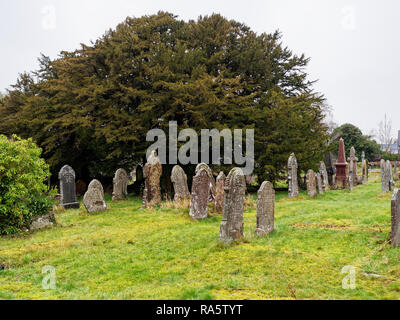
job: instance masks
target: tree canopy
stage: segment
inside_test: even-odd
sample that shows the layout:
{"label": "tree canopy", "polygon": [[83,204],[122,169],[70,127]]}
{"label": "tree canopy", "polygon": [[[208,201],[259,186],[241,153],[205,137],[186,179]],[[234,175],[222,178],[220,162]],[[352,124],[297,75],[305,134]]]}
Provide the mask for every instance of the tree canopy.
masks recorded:
{"label": "tree canopy", "polygon": [[22,74],[6,96],[0,108],[0,133],[9,135],[15,133],[25,138],[32,137],[41,148],[54,173],[66,163],[71,164],[80,176],[111,176],[118,167],[131,167],[144,161],[146,150],[150,144],[144,140],[149,129],[160,128],[167,132],[168,121],[177,121],[179,129],[192,128],[198,132],[202,129],[255,129],[255,171],[259,178],[274,181],[284,170],[290,153],[295,152],[301,169],[305,170],[316,165],[323,158],[329,138],[324,120],[324,97],[314,91],[305,69],[310,60],[303,55],[296,55],[281,43],[280,32],[257,34],[246,25],[215,14],[186,22],[169,13],[161,12],[155,15],[127,19],[93,43],[72,52],[62,51],[58,58],[53,60],[43,55],[40,59],[40,69],[36,72]]}
{"label": "tree canopy", "polygon": [[335,150],[338,150],[338,142],[340,138],[343,138],[345,143],[345,149],[347,157],[350,153],[350,150],[353,145],[356,151],[356,156],[361,160],[361,155],[364,150],[366,158],[370,160],[380,153],[380,148],[378,144],[372,137],[367,135],[363,135],[361,130],[357,127],[351,124],[344,124],[333,131],[331,137],[334,142]]}

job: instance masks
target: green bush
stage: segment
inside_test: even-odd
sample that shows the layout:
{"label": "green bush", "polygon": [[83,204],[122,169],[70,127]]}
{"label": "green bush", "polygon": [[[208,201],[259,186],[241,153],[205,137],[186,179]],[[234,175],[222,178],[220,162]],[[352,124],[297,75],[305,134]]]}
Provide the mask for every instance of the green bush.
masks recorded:
{"label": "green bush", "polygon": [[41,157],[41,149],[34,144],[31,139],[27,140],[23,140],[16,136],[9,140],[6,136],[0,135],[0,234],[8,234],[16,232],[23,227],[27,227],[35,216],[48,213],[52,206],[51,193],[44,182],[50,174],[49,167]]}

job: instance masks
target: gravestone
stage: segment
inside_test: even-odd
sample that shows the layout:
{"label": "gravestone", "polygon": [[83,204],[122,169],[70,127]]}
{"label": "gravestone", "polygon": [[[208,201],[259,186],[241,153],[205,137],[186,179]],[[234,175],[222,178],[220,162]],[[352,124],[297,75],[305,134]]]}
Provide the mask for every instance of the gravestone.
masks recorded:
{"label": "gravestone", "polygon": [[177,165],[172,169],[171,178],[171,182],[173,183],[175,195],[174,196],[174,201],[191,198],[190,197],[190,195],[187,182],[187,176],[182,168],[178,165]]}
{"label": "gravestone", "polygon": [[350,160],[349,167],[348,184],[349,190],[353,190],[354,189],[354,185],[356,182],[354,180],[354,176],[353,172],[354,168],[354,164],[353,160]]}
{"label": "gravestone", "polygon": [[386,163],[386,169],[385,176],[387,176],[388,184],[389,191],[393,191],[394,189],[395,183],[393,175],[393,170],[392,165],[390,160],[387,160]]}
{"label": "gravestone", "polygon": [[77,201],[76,192],[75,177],[75,173],[73,169],[69,166],[65,165],[60,171],[58,176],[60,181],[60,192],[61,196],[60,203],[65,209],[77,209],[81,206]]}
{"label": "gravestone", "polygon": [[91,181],[88,187],[88,189],[97,189],[101,192],[103,199],[104,197],[104,189],[100,181],[99,181],[95,179]]}
{"label": "gravestone", "polygon": [[160,180],[162,173],[162,165],[160,160],[155,151],[153,151],[148,158],[143,171],[144,176],[145,180],[145,187],[143,195],[143,207],[148,208],[161,203],[162,199],[161,198],[161,193]]}
{"label": "gravestone", "polygon": [[328,175],[325,163],[326,162],[322,161],[320,163],[320,172],[322,177],[323,189],[325,191],[329,191],[330,189],[330,187]]}
{"label": "gravestone", "polygon": [[365,157],[365,153],[363,150],[362,155],[362,184],[365,185],[368,183],[368,166],[367,161]]}
{"label": "gravestone", "polygon": [[335,185],[337,189],[346,189],[348,181],[346,172],[347,168],[347,164],[346,160],[345,149],[344,140],[341,138],[339,141],[338,158],[335,164],[336,168],[336,172]]}
{"label": "gravestone", "polygon": [[127,189],[129,181],[129,177],[127,173],[124,169],[118,169],[115,174],[113,181],[113,186],[112,201],[116,201],[125,199],[128,195],[128,193]]}
{"label": "gravestone", "polygon": [[316,198],[317,194],[316,185],[316,176],[313,170],[309,170],[306,175],[307,192],[310,197],[315,198]]}
{"label": "gravestone", "polygon": [[215,207],[218,212],[223,212],[224,202],[224,196],[225,192],[224,190],[226,177],[224,173],[225,172],[220,172],[216,180],[216,190],[215,203]]}
{"label": "gravestone", "polygon": [[108,209],[107,205],[104,199],[104,193],[103,188],[101,184],[98,180],[93,180],[89,185],[88,189],[84,196],[83,201],[85,207],[88,213],[92,213],[97,212],[104,211]]}
{"label": "gravestone", "polygon": [[209,174],[205,168],[201,168],[193,178],[192,186],[192,190],[190,204],[190,216],[194,219],[203,219],[207,218],[208,214],[208,206],[210,194],[210,179]]}
{"label": "gravestone", "polygon": [[388,180],[386,176],[386,163],[384,159],[381,159],[380,162],[381,181],[382,189],[382,193],[385,193],[389,191],[389,185]]}
{"label": "gravestone", "polygon": [[322,177],[321,173],[316,173],[316,178],[317,182],[318,192],[320,194],[324,194],[324,190],[323,185]]}
{"label": "gravestone", "polygon": [[330,186],[334,186],[335,184],[335,179],[336,169],[335,164],[336,160],[333,153],[331,152],[329,152],[325,157],[325,161],[327,170],[329,185]]}
{"label": "gravestone", "polygon": [[[358,158],[356,156],[356,152],[354,147],[353,146],[350,150],[350,156],[348,159],[349,162],[353,161],[352,162],[352,167],[351,171],[353,176],[352,175],[353,186],[357,184],[358,180],[357,167]],[[350,167],[349,168],[350,170]]]}
{"label": "gravestone", "polygon": [[395,188],[391,202],[391,242],[394,247],[399,247],[400,245],[400,190]]}
{"label": "gravestone", "polygon": [[292,153],[288,161],[288,176],[289,196],[290,198],[297,197],[299,194],[298,177],[297,173],[298,167],[297,160],[294,153]]}
{"label": "gravestone", "polygon": [[258,192],[257,205],[257,227],[256,232],[259,236],[263,236],[274,231],[274,223],[275,201],[275,191],[271,183],[265,180],[261,186]]}
{"label": "gravestone", "polygon": [[246,188],[246,181],[242,169],[239,168],[235,168],[230,171],[225,183],[225,195],[223,217],[220,227],[220,233],[219,240],[224,243],[229,243],[234,240],[242,238],[244,229],[243,216],[244,204]]}
{"label": "gravestone", "polygon": [[201,163],[196,166],[195,173],[196,175],[201,169],[205,169],[206,170],[210,180],[210,189],[209,202],[213,202],[215,201],[216,191],[216,183],[211,169],[208,165],[204,163]]}

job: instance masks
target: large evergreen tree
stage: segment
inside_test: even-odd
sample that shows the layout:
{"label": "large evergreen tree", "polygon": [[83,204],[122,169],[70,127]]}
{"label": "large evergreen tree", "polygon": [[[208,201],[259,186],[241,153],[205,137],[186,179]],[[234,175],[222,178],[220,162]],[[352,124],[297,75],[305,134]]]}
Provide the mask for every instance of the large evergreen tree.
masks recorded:
{"label": "large evergreen tree", "polygon": [[41,69],[31,74],[23,74],[6,97],[0,111],[1,118],[0,133],[16,133],[24,137],[32,137],[42,147],[54,173],[65,163],[72,165],[80,176],[111,176],[117,167],[131,167],[143,161],[149,143],[144,142],[147,131],[156,128],[167,130],[169,121],[177,121],[180,129],[191,127],[196,130],[217,128],[242,129],[255,128],[256,172],[260,179],[276,180],[283,171],[291,152],[296,152],[301,170],[313,167],[322,159],[328,141],[327,128],[323,123],[323,97],[314,92],[305,70],[309,60],[302,55],[298,57],[281,44],[281,35],[277,32],[270,34],[257,34],[244,24],[228,20],[217,14],[201,17],[196,21],[183,22],[170,13],[161,12],[156,15],[127,19],[114,30],[110,30],[92,45],[82,45],[80,49],[73,52],[63,52],[54,61],[43,55],[40,59]]}

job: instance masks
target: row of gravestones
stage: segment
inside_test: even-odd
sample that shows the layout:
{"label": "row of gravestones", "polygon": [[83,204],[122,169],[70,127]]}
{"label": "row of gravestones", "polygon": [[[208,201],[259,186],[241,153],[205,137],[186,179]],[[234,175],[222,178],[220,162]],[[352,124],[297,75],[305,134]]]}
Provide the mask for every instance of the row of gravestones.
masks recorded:
{"label": "row of gravestones", "polygon": [[[320,163],[320,172],[316,173],[312,170],[309,170],[306,175],[307,194],[314,199],[318,193],[322,194],[326,191],[330,190],[330,186],[328,172],[325,164],[322,160]],[[368,180],[368,167],[364,151],[362,154],[362,176],[358,176],[357,171],[357,163],[358,159],[355,155],[355,150],[352,146],[350,153],[349,162],[347,175],[348,179],[347,185],[350,190],[353,190],[354,186],[358,184],[367,184]],[[288,175],[289,197],[293,198],[299,195],[298,177],[297,173],[298,167],[296,156],[292,153],[288,161]]]}

